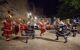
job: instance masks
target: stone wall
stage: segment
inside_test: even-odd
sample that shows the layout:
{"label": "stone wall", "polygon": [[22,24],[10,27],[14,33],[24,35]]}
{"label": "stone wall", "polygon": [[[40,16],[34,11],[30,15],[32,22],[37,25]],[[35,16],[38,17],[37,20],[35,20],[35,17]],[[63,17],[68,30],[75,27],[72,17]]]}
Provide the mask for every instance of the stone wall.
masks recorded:
{"label": "stone wall", "polygon": [[28,8],[27,1],[28,0],[7,0],[8,4],[5,4],[1,6],[2,9],[4,13],[4,15],[7,14],[8,9],[9,10],[11,10],[11,14],[12,13],[14,17],[20,17],[24,16],[22,17],[26,16],[27,9]]}

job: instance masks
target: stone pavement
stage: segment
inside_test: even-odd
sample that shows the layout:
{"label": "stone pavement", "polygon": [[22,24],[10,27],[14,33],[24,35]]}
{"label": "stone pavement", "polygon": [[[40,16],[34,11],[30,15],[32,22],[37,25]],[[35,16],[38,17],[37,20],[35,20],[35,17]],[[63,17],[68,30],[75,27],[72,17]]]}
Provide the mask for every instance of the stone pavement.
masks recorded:
{"label": "stone pavement", "polygon": [[68,43],[64,43],[64,39],[61,37],[60,38],[58,41],[53,40],[56,38],[55,35],[56,34],[50,33],[47,31],[44,36],[40,37],[39,35],[40,31],[38,30],[36,30],[36,38],[34,39],[29,39],[29,41],[26,45],[25,41],[25,37],[24,39],[23,37],[17,40],[12,40],[8,42],[2,39],[0,41],[0,50],[80,50],[80,34],[77,34],[77,37],[71,37],[73,36],[68,37]]}

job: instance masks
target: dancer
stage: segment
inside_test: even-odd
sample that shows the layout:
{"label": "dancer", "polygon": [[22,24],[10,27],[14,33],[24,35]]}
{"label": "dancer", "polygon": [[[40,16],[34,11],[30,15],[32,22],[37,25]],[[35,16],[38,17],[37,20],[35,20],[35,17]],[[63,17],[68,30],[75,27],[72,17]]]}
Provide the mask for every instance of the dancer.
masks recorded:
{"label": "dancer", "polygon": [[63,37],[64,37],[65,41],[64,43],[68,42],[67,41],[67,37],[70,33],[67,29],[67,28],[66,24],[62,21],[58,19],[58,25],[56,31],[57,29],[56,36],[57,37],[56,40],[58,40],[60,36]]}
{"label": "dancer", "polygon": [[40,22],[39,21],[39,25],[40,31],[41,31],[40,36],[44,35],[44,34],[46,31],[46,24],[42,18]]}
{"label": "dancer", "polygon": [[13,21],[13,33],[15,34],[16,38],[18,38],[19,28],[19,24],[17,20],[17,19]]}
{"label": "dancer", "polygon": [[23,22],[20,23],[20,31],[22,36],[23,36],[27,27],[27,22],[26,24],[24,20]]}
{"label": "dancer", "polygon": [[3,28],[3,34],[7,41],[9,41],[11,39],[12,31],[12,23],[11,18],[12,17],[9,16],[5,17],[5,18],[3,22],[3,26],[4,30]]}

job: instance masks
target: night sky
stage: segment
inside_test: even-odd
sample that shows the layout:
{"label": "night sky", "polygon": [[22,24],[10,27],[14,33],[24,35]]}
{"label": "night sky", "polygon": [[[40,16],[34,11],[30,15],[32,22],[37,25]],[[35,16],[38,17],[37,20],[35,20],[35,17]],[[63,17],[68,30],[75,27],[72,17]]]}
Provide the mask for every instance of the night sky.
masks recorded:
{"label": "night sky", "polygon": [[57,13],[58,8],[57,8],[59,4],[58,0],[29,0],[28,2],[31,8],[33,4],[37,7],[43,8],[44,15],[50,16],[54,15],[54,17]]}

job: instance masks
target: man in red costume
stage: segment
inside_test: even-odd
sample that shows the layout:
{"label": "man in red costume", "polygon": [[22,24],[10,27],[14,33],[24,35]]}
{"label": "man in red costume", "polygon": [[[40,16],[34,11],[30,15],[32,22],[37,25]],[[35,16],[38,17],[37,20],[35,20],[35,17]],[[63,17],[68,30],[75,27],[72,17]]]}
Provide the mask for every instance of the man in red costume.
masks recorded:
{"label": "man in red costume", "polygon": [[27,24],[24,22],[22,23],[20,23],[20,27],[21,35],[24,35],[24,33],[27,28]]}
{"label": "man in red costume", "polygon": [[3,28],[3,34],[7,41],[9,41],[11,37],[12,31],[12,24],[10,16],[5,17],[5,20],[3,22],[3,26],[4,30]]}
{"label": "man in red costume", "polygon": [[43,36],[45,31],[46,33],[46,26],[44,20],[42,19],[39,23],[39,27],[41,32],[40,35],[41,37],[43,33]]}

